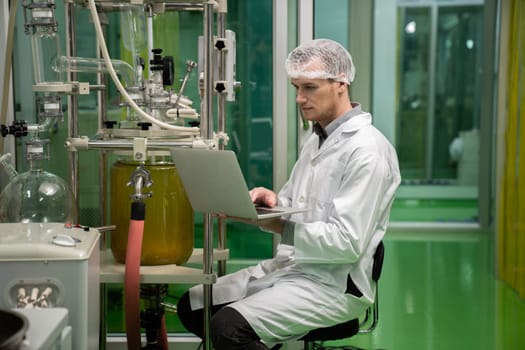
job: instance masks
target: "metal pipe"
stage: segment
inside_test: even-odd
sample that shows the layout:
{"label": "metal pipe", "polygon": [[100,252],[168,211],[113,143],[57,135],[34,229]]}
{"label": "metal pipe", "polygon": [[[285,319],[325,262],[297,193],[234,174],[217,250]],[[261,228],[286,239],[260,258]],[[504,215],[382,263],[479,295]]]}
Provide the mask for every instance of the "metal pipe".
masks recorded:
{"label": "metal pipe", "polygon": [[193,69],[197,66],[197,63],[187,59],[186,63],[187,65],[185,74],[177,95],[174,105],[178,108],[178,105],[182,95],[184,92],[191,73]]}
{"label": "metal pipe", "polygon": [[[133,150],[133,139],[103,140],[87,140],[76,138],[78,139],[70,139],[64,143],[67,149],[80,150]],[[191,141],[154,141],[148,140],[147,146],[149,150],[166,150],[175,147],[191,147],[195,144]]]}
{"label": "metal pipe", "polygon": [[[204,267],[203,269],[205,274],[212,274],[213,245],[213,219],[210,213],[205,213],[203,217],[204,235],[203,259]],[[208,284],[203,284],[203,299],[204,327],[203,350],[212,350],[213,348],[210,335],[211,314],[212,300],[212,285]]]}
{"label": "metal pipe", "polygon": [[[74,4],[67,2],[65,4],[66,41],[66,51],[68,56],[72,57],[76,57],[77,49],[76,45],[75,14]],[[76,215],[73,222],[78,222],[79,202],[79,177],[78,179],[79,169],[78,156],[77,152],[68,152],[69,178],[69,183],[75,199]],[[78,123],[78,96],[74,95],[68,95],[68,137],[70,138],[77,137],[79,128]],[[69,81],[78,81],[77,74],[76,72],[69,72]]]}
{"label": "metal pipe", "polygon": [[[107,212],[108,205],[107,200],[108,186],[106,176],[107,153],[103,151],[98,154],[99,199],[98,197],[99,209],[99,225],[103,226],[108,223]],[[99,318],[99,350],[106,350],[107,322],[107,292],[108,288],[105,283],[100,283],[100,306],[99,313],[103,316]],[[98,130],[102,129],[107,118],[107,101],[106,90],[107,80],[104,72],[99,72],[97,75],[97,85],[102,87],[97,93]],[[109,247],[108,242],[108,236],[104,234],[101,237],[101,249],[105,250]],[[97,50],[97,59],[102,56],[100,50]],[[100,46],[97,43],[97,48]]]}
{"label": "metal pipe", "polygon": [[435,157],[434,156],[434,129],[436,128],[435,121],[435,117],[436,109],[435,111],[436,99],[435,93],[436,63],[436,48],[438,28],[437,22],[438,18],[438,9],[436,5],[431,6],[431,25],[429,45],[429,61],[428,80],[430,83],[428,87],[428,101],[427,114],[426,147],[425,179],[429,180],[433,179],[434,174],[433,167]]}
{"label": "metal pipe", "polygon": [[[180,2],[175,3],[171,3],[165,2],[163,5],[165,11],[203,11],[204,8],[202,3]],[[97,0],[97,4],[100,6],[101,12],[123,11],[122,10],[130,7],[129,0],[126,1],[129,3],[124,3],[125,0],[121,1],[111,1]],[[148,2],[147,6],[151,5]]]}
{"label": "metal pipe", "polygon": [[[226,94],[218,94],[217,100],[218,106],[217,110],[218,116],[218,133],[225,132],[225,118],[226,120],[225,112],[225,108]],[[220,11],[217,15],[217,33],[220,38],[226,38],[226,13]],[[226,78],[225,65],[225,50],[220,50],[219,52],[217,66],[218,64],[218,79],[223,82]],[[224,149],[224,144],[221,142],[219,145],[219,149]]]}
{"label": "metal pipe", "polygon": [[204,7],[203,8],[203,4],[197,3],[166,3],[164,4],[165,10],[180,11],[203,11]]}
{"label": "metal pipe", "polygon": [[[222,93],[217,96],[217,103],[218,123],[217,130],[219,134],[224,133],[226,129],[226,110],[225,106],[226,100],[226,94]],[[217,33],[220,38],[225,38],[226,34],[226,15],[227,9],[226,0],[224,0],[224,8],[220,8],[217,17]],[[226,249],[226,221],[222,218],[218,218],[218,249]],[[218,78],[221,82],[225,80],[225,51],[220,49],[217,63],[218,67]],[[226,274],[226,260],[218,260],[218,275],[221,276]],[[225,148],[224,142],[219,142],[218,146],[219,150],[224,150]]]}
{"label": "metal pipe", "polygon": [[478,168],[478,184],[479,222],[482,229],[488,232],[495,232],[491,229],[495,222],[493,206],[495,202],[494,194],[495,162],[495,156],[494,151],[495,147],[494,134],[494,116],[497,116],[498,106],[497,95],[499,68],[498,50],[501,31],[499,20],[501,17],[501,2],[496,0],[485,1],[484,12],[484,39],[485,37],[484,52],[482,86],[481,92],[485,107],[481,109],[480,122],[480,140],[486,140],[486,142],[480,142],[479,154],[484,155],[480,160]]}
{"label": "metal pipe", "polygon": [[[99,196],[99,224],[104,226],[107,222],[106,213],[107,204],[106,197],[107,190],[106,167],[106,155],[104,151],[99,154],[99,182],[100,186],[99,191],[100,195]],[[97,103],[98,117],[98,130],[100,130],[104,127],[107,120],[107,98],[105,86],[107,85],[107,81],[106,76],[102,71],[97,74],[97,85],[98,85],[104,88],[97,91],[97,97],[98,105]],[[102,240],[102,244],[106,249],[106,240],[104,235]],[[97,58],[101,58],[102,54],[100,50],[97,50]],[[99,46],[97,42],[97,49]]]}
{"label": "metal pipe", "polygon": [[[212,109],[213,97],[213,19],[213,2],[209,1],[204,4],[204,42],[203,46],[204,60],[204,86],[202,118],[201,123],[205,120],[205,125],[201,125],[201,135],[205,139],[210,139],[213,133],[213,113]],[[203,269],[205,274],[212,274],[213,270],[213,223],[211,214],[207,213],[204,216]],[[206,283],[203,287],[204,339],[203,344],[205,350],[211,350],[212,346],[210,334],[211,308],[212,304],[212,285]]]}
{"label": "metal pipe", "polygon": [[204,17],[203,54],[204,67],[203,68],[204,75],[203,86],[203,97],[201,125],[200,131],[203,138],[207,139],[211,138],[213,131],[213,111],[212,107],[213,101],[213,73],[214,69],[213,62],[213,6],[208,2],[205,7]]}

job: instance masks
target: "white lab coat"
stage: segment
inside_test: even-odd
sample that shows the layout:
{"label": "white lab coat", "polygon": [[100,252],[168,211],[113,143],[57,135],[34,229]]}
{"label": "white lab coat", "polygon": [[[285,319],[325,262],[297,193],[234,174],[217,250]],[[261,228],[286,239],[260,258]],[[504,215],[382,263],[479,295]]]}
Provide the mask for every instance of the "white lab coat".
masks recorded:
{"label": "white lab coat", "polygon": [[[371,123],[371,114],[361,113],[342,124],[328,137],[318,150],[318,136],[313,134],[306,142],[287,182],[279,193],[279,205],[310,208],[309,212],[293,214],[290,219],[295,222],[294,246],[279,244],[274,258],[262,261],[258,265],[221,277],[213,287],[213,304],[236,301],[230,305],[244,316],[264,342],[271,344],[300,337],[312,329],[328,326],[358,317],[373,301],[375,296],[375,285],[371,278],[373,253],[386,232],[395,191],[401,181],[395,150],[388,141]],[[202,307],[202,287],[195,287],[189,291],[193,310]],[[363,295],[359,298],[345,292],[348,273]]]}

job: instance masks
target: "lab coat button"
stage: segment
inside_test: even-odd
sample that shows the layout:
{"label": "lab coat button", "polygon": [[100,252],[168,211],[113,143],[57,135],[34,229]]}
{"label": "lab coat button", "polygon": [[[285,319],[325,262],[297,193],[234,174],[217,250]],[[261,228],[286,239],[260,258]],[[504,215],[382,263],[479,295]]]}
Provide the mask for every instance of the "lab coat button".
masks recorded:
{"label": "lab coat button", "polygon": [[299,198],[299,202],[303,203],[304,201],[305,203],[305,199],[304,196],[302,196]]}

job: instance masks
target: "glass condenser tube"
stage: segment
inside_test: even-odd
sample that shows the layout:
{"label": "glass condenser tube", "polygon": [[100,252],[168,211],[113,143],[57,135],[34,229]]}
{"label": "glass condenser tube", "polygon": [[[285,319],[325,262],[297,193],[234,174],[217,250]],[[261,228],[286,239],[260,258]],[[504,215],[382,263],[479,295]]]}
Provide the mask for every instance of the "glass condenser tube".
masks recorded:
{"label": "glass condenser tube", "polygon": [[[91,73],[107,73],[108,71],[107,65],[103,59],[79,57],[71,57],[61,56],[56,61],[54,67],[57,72],[68,72]],[[117,60],[111,60],[112,63],[115,70],[121,77],[127,87],[134,86],[136,85],[136,79],[133,67],[125,61]]]}
{"label": "glass condenser tube", "polygon": [[31,36],[34,73],[35,84],[62,83],[63,79],[61,72],[54,70],[53,67],[54,60],[60,55],[60,47],[59,36],[56,34],[41,33],[37,32]]}

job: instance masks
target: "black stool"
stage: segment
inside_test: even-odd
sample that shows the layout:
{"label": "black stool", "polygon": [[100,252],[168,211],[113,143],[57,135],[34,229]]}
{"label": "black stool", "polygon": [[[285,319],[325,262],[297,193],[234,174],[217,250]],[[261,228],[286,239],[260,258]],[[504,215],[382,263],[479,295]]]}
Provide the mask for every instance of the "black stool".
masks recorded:
{"label": "black stool", "polygon": [[[381,274],[384,257],[384,243],[381,241],[375,251],[373,261],[372,278],[376,283],[376,292],[374,304],[369,307],[366,311],[364,319],[361,323],[358,318],[329,327],[315,329],[311,331],[300,339],[304,341],[304,350],[313,350],[315,341],[339,340],[352,337],[356,334],[363,334],[371,332],[377,325],[379,317],[378,298],[378,281]],[[372,315],[372,319],[370,321],[370,315]]]}

